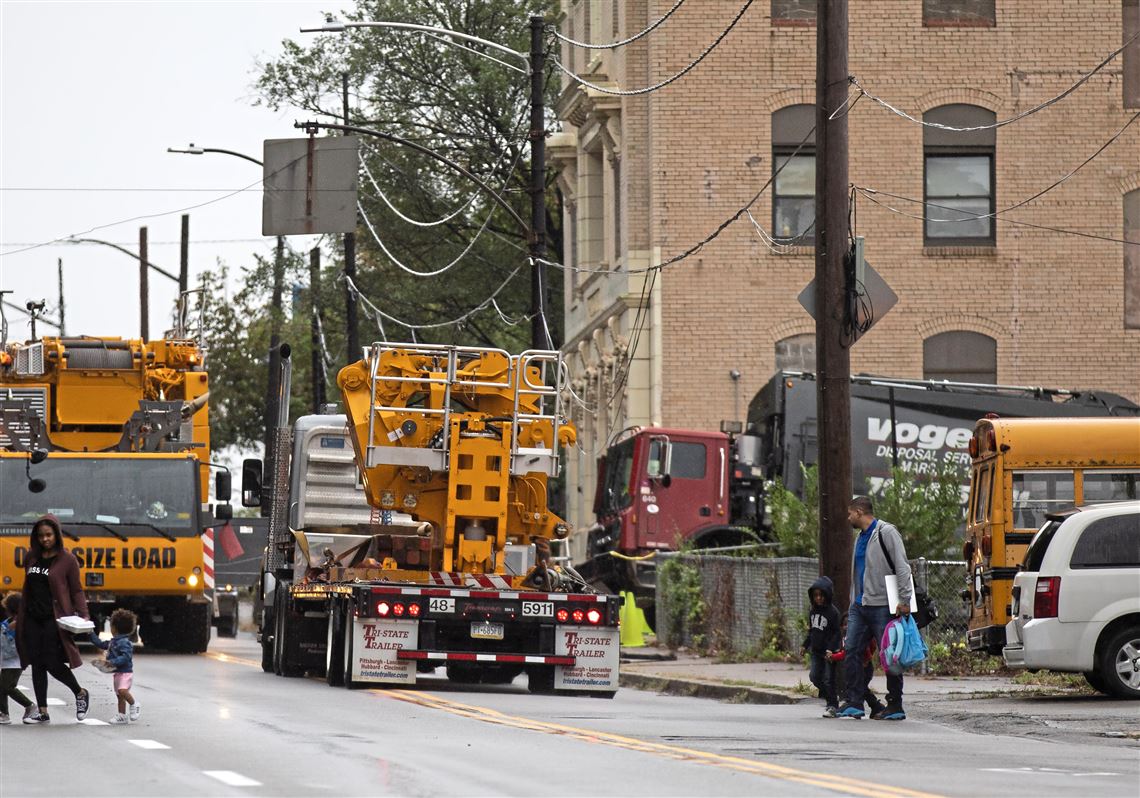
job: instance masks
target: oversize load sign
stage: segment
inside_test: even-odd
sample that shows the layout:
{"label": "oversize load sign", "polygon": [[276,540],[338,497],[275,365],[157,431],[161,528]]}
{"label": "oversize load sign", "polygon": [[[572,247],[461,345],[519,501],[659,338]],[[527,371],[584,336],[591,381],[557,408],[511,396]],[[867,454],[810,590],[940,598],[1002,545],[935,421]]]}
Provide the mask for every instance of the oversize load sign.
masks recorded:
{"label": "oversize load sign", "polygon": [[364,619],[356,617],[353,624],[352,663],[352,681],[384,683],[415,684],[416,661],[401,661],[397,659],[397,651],[401,649],[415,649],[418,645],[418,622],[409,620],[390,620]]}
{"label": "oversize load sign", "polygon": [[556,629],[555,654],[562,656],[575,656],[576,666],[555,666],[555,689],[612,691],[618,689],[618,675],[620,640],[620,629],[610,628],[561,626]]}

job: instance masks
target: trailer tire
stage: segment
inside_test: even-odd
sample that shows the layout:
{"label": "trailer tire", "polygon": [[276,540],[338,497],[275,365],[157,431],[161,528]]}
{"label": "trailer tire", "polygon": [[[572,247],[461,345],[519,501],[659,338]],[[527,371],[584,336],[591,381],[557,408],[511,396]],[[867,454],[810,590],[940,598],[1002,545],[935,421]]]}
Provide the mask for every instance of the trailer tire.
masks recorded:
{"label": "trailer tire", "polygon": [[329,686],[340,687],[344,685],[346,670],[344,623],[341,602],[333,599],[330,603],[328,615],[328,631],[326,647],[326,681]]}
{"label": "trailer tire", "polygon": [[304,674],[301,670],[287,661],[287,654],[291,637],[289,620],[290,612],[286,605],[288,598],[286,590],[278,593],[275,611],[276,621],[276,632],[274,638],[274,669],[276,674],[288,678],[298,677]]}
{"label": "trailer tire", "polygon": [[616,696],[617,692],[616,690],[612,691],[590,691],[586,694],[594,698],[605,699],[612,699]]}
{"label": "trailer tire", "polygon": [[552,694],[556,691],[554,687],[555,681],[555,674],[554,667],[535,667],[528,669],[527,673],[528,677],[528,692],[535,694]]}
{"label": "trailer tire", "polygon": [[207,650],[211,636],[212,625],[211,620],[212,610],[210,604],[187,604],[168,613],[166,647],[173,652],[197,654]]}
{"label": "trailer tire", "polygon": [[274,662],[275,617],[273,604],[263,609],[260,626],[261,648],[262,653],[261,660],[261,666],[264,673],[275,673]]}

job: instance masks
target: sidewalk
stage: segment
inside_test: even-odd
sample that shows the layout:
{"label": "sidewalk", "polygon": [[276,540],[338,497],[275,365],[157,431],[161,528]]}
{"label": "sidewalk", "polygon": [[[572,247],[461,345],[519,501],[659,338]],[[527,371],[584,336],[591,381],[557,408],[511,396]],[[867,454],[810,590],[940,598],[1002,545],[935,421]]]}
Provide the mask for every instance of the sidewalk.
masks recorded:
{"label": "sidewalk", "polygon": [[[797,663],[759,662],[722,663],[685,652],[672,652],[664,648],[646,646],[638,648],[622,648],[620,685],[624,687],[674,694],[713,698],[743,703],[784,704],[818,700],[808,678],[808,668]],[[908,701],[920,701],[940,696],[985,697],[1035,690],[1033,686],[1016,684],[1010,678],[992,676],[940,677],[906,674],[905,691]],[[880,695],[885,693],[885,677],[878,671],[871,687]],[[797,685],[805,685],[811,692],[797,691]]]}

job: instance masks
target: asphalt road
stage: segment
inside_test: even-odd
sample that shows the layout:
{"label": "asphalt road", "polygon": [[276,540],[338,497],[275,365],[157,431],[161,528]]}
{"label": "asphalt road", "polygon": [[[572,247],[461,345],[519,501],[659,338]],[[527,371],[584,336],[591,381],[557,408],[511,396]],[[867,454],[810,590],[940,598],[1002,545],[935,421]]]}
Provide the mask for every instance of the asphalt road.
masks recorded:
{"label": "asphalt road", "polygon": [[77,673],[94,698],[88,721],[76,723],[71,698],[53,682],[50,726],[0,726],[0,796],[204,796],[223,795],[598,796],[823,795],[910,796],[931,795],[1136,796],[1140,786],[1140,747],[1135,740],[1099,738],[1085,734],[1019,736],[1015,708],[944,710],[947,715],[970,713],[1003,718],[996,728],[975,728],[916,708],[906,723],[823,720],[816,705],[744,705],[622,689],[614,700],[530,695],[522,678],[504,687],[459,688],[428,676],[416,690],[350,690],[329,688],[319,679],[284,679],[261,672],[257,644],[246,633],[236,640],[214,641],[207,656],[182,656],[140,652],[135,661],[141,720],[128,726],[102,725],[115,712],[110,678],[86,666]]}

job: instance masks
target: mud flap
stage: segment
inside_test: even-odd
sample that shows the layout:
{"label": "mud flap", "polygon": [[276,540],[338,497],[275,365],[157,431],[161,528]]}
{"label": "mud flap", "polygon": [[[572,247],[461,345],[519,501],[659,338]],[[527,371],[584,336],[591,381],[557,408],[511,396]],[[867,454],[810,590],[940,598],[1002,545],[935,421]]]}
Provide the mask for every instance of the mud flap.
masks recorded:
{"label": "mud flap", "polygon": [[351,658],[349,676],[352,683],[369,683],[415,685],[417,668],[414,660],[401,661],[397,659],[397,651],[401,649],[415,649],[418,645],[418,620],[384,620],[354,617],[353,622],[353,635],[349,652]]}
{"label": "mud flap", "polygon": [[576,661],[575,666],[555,666],[554,679],[554,689],[561,690],[611,692],[618,690],[620,643],[620,632],[619,628],[583,626],[558,626],[555,631],[555,654],[561,656],[574,656]]}

